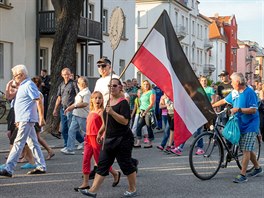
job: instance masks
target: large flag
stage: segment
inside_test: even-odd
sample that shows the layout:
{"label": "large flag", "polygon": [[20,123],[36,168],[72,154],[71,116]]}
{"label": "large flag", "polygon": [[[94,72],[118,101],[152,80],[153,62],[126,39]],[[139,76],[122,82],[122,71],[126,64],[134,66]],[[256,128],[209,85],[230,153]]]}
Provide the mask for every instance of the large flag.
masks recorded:
{"label": "large flag", "polygon": [[198,80],[187,59],[177,38],[176,34],[166,11],[165,9],[145,39],[132,59],[131,62],[135,66],[147,77],[163,90],[166,95],[174,102],[174,144],[177,146],[186,141],[200,127],[215,117],[215,113],[205,93]]}

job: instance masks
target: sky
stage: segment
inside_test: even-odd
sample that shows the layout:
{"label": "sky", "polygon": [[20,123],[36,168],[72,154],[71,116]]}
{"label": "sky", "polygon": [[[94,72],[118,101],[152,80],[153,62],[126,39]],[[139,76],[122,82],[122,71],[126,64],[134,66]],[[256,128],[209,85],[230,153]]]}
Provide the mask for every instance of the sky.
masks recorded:
{"label": "sky", "polygon": [[238,26],[238,40],[247,40],[254,41],[258,43],[260,47],[264,47],[264,0],[199,0],[200,3],[198,7],[200,13],[208,17],[213,16],[217,13],[221,16],[228,16],[235,15]]}

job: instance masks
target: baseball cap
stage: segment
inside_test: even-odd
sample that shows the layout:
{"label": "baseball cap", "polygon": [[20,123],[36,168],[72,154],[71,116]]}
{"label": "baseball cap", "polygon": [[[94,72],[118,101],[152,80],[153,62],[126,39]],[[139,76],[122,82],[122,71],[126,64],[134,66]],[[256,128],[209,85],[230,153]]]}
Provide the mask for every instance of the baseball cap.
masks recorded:
{"label": "baseball cap", "polygon": [[223,71],[217,76],[221,77],[219,76],[226,76],[230,74],[228,72],[224,70],[225,71]]}
{"label": "baseball cap", "polygon": [[99,64],[110,64],[111,66],[111,61],[109,59],[105,58],[102,58],[98,60],[97,63],[97,64],[101,65]]}

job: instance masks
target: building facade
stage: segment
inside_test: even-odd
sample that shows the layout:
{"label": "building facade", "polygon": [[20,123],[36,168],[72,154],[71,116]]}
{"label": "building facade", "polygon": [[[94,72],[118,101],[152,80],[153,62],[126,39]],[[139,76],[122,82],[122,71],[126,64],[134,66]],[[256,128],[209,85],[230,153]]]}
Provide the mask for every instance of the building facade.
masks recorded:
{"label": "building facade", "polygon": [[153,26],[163,10],[166,10],[168,13],[182,47],[189,62],[197,76],[203,75],[210,76],[214,67],[209,64],[209,50],[213,47],[212,43],[208,39],[209,24],[211,23],[209,19],[201,14],[200,14],[198,9],[199,1],[193,0],[178,0],[170,1],[162,0],[158,1],[144,0],[136,0],[136,46],[138,47],[143,41],[147,34]]}
{"label": "building facade", "polygon": [[[7,82],[12,78],[11,69],[15,64],[25,64],[29,69],[29,75],[32,76],[38,75],[41,69],[47,69],[50,74],[50,64],[53,41],[56,29],[54,9],[50,0],[0,0],[0,90],[4,90]],[[112,60],[113,56],[113,51],[110,47],[108,29],[108,23],[110,19],[112,11],[117,6],[121,7],[125,15],[125,26],[122,39],[114,54],[114,69],[115,73],[120,74],[123,69],[133,56],[135,51],[134,38],[135,40],[135,1],[131,0],[114,0],[110,1],[96,0],[84,0],[83,10],[80,17],[80,26],[78,36],[76,55],[77,55],[76,71],[72,71],[79,75],[89,76],[90,88],[93,89],[95,81],[99,76],[96,63],[99,58],[103,56]],[[123,78],[125,79],[135,77],[134,67],[129,67]]]}

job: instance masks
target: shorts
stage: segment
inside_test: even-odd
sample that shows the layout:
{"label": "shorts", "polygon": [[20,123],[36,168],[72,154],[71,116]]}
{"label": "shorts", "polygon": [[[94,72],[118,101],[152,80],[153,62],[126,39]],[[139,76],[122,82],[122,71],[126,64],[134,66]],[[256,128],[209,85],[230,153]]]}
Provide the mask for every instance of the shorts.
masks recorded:
{"label": "shorts", "polygon": [[239,145],[242,151],[253,151],[255,147],[256,137],[258,133],[254,132],[249,132],[245,134],[241,134],[240,138]]}

